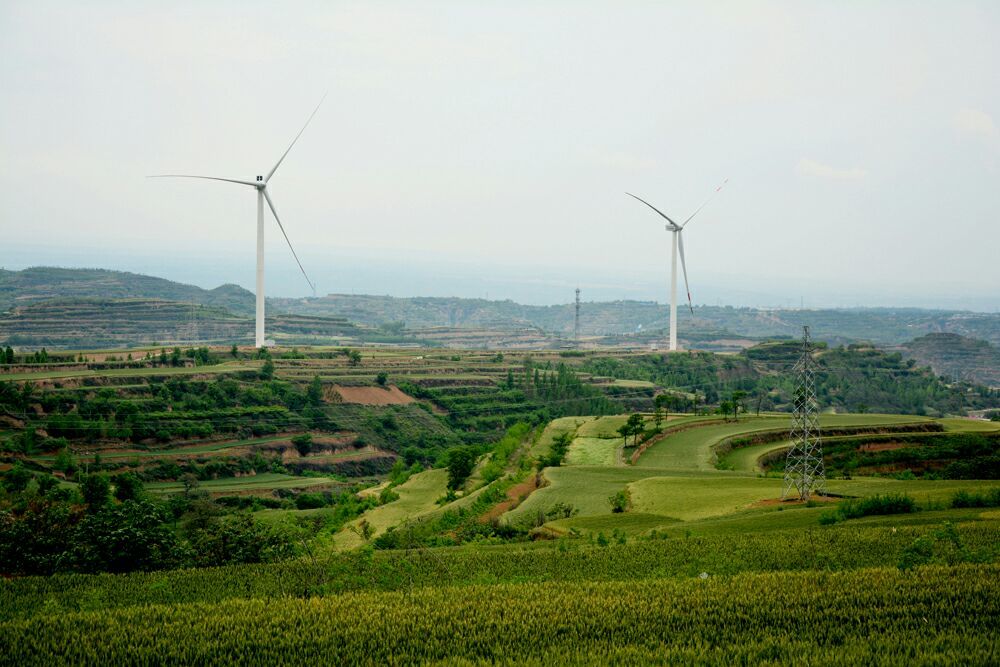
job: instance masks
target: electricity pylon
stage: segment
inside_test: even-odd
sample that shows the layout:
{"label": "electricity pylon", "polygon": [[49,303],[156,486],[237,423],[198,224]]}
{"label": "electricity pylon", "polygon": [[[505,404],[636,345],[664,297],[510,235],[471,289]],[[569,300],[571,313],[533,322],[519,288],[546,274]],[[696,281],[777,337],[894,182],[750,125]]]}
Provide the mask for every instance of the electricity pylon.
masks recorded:
{"label": "electricity pylon", "polygon": [[815,392],[815,374],[808,326],[804,326],[802,354],[795,368],[798,378],[798,382],[794,397],[794,410],[790,438],[793,446],[787,455],[782,500],[796,494],[800,500],[808,500],[813,493],[825,495],[825,473],[818,420],[818,403]]}

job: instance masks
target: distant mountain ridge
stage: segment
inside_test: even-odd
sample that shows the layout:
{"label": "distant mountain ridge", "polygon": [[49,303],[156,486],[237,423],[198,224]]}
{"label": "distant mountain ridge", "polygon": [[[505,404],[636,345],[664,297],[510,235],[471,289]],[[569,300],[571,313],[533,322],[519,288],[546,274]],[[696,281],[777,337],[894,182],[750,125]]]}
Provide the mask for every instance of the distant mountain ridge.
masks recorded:
{"label": "distant mountain ridge", "polygon": [[[170,340],[183,339],[191,331],[200,340],[244,339],[246,323],[235,324],[232,320],[253,318],[254,294],[234,284],[208,290],[152,276],[111,270],[37,267],[17,271],[0,270],[0,342],[12,336],[26,345],[51,338],[67,345],[87,345],[88,335],[116,341],[126,340],[132,317],[143,321],[143,340],[164,330]],[[546,306],[454,297],[399,297],[368,295],[331,294],[316,298],[268,298],[268,319],[281,314],[298,317],[293,328],[298,337],[314,331],[320,343],[327,328],[334,338],[356,334],[371,342],[428,342],[467,347],[544,347],[572,345],[575,311],[573,303]],[[678,332],[684,347],[712,350],[739,350],[764,339],[799,338],[803,325],[810,325],[814,338],[835,345],[866,341],[884,347],[895,347],[929,334],[950,333],[1000,346],[1000,314],[898,308],[771,310],[741,307],[695,306],[693,315],[685,308],[678,309]],[[660,346],[668,320],[668,306],[651,301],[582,302],[579,327],[584,340],[594,345]],[[96,329],[78,326],[71,320],[84,314]],[[303,317],[314,321],[303,330]],[[162,328],[171,317],[173,328]],[[990,360],[979,364],[990,371]]]}
{"label": "distant mountain ridge", "polygon": [[[930,333],[950,332],[1000,345],[1000,314],[896,308],[790,310],[771,310],[743,307],[695,306],[693,315],[685,308],[678,309],[678,334],[691,345],[716,338],[745,337],[752,340],[801,336],[803,324],[810,326],[814,337],[832,344],[844,344],[863,341],[885,346],[894,346]],[[502,328],[533,327],[567,337],[573,335],[575,311],[573,303],[548,306],[533,306],[504,301],[450,297],[417,297],[403,298],[387,296],[332,294],[323,297],[298,299],[275,298],[268,301],[285,312],[322,316],[338,315],[371,327],[401,321],[409,331],[433,327]],[[581,304],[580,329],[583,336],[634,335],[656,335],[669,324],[667,304],[637,301],[611,302],[585,302]]]}
{"label": "distant mountain ridge", "polygon": [[83,298],[116,299],[140,298],[193,303],[205,306],[223,308],[237,314],[250,315],[254,310],[254,294],[236,284],[225,284],[210,290],[165,279],[141,274],[101,269],[81,269],[50,267],[33,267],[17,271],[0,270],[0,313],[13,307],[52,299]]}

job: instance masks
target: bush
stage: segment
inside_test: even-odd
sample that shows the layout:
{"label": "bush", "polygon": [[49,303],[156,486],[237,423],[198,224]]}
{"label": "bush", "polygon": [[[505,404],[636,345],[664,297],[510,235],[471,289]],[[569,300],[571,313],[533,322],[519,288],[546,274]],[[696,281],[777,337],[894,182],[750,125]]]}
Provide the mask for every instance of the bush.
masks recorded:
{"label": "bush", "polygon": [[609,501],[613,513],[622,513],[627,511],[630,501],[628,493],[626,489],[620,491],[609,497]]}
{"label": "bush", "polygon": [[951,508],[971,508],[994,507],[1000,507],[1000,488],[996,488],[981,492],[958,491],[953,497],[951,503]]}
{"label": "bush", "polygon": [[303,434],[292,437],[291,441],[300,455],[301,456],[307,456],[312,450],[312,446],[313,442],[311,434]]}
{"label": "bush", "polygon": [[910,497],[904,494],[877,494],[866,498],[849,500],[841,504],[837,511],[846,519],[853,519],[873,515],[886,515],[911,513],[917,510],[915,501]]}
{"label": "bush", "polygon": [[475,449],[471,447],[459,447],[451,450],[448,455],[448,490],[456,490],[461,487],[474,469],[477,457],[477,453]]}
{"label": "bush", "polygon": [[107,475],[97,474],[91,474],[84,477],[80,483],[80,491],[83,497],[84,501],[92,511],[98,511],[104,508],[109,503],[111,498],[110,489],[110,483]]}

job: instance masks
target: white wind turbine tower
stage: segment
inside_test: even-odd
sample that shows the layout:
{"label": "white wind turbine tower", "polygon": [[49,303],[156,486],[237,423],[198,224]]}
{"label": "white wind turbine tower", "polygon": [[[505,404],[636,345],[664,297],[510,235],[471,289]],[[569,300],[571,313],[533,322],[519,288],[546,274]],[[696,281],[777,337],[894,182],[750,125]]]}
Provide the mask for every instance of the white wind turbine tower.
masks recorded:
{"label": "white wind turbine tower", "polygon": [[630,193],[625,193],[638,200],[656,212],[667,221],[665,229],[672,234],[671,276],[669,347],[671,351],[677,351],[677,262],[679,249],[681,263],[689,305],[692,315],[693,309],[687,275],[682,232],[684,228],[727,183],[727,178],[700,207],[696,209],[683,223],[678,224],[661,211],[644,200]]}
{"label": "white wind turbine tower", "polygon": [[264,263],[264,201],[266,201],[302,273],[315,295],[315,286],[306,273],[282,224],[267,188],[267,184],[313,118],[325,99],[325,95],[307,120],[303,127],[277,162],[265,176],[258,175],[254,181],[195,175],[169,174],[150,176],[150,178],[166,177],[171,178],[193,178],[222,181],[253,187],[257,192],[257,219],[256,302],[255,344],[258,349],[266,345],[265,332]]}

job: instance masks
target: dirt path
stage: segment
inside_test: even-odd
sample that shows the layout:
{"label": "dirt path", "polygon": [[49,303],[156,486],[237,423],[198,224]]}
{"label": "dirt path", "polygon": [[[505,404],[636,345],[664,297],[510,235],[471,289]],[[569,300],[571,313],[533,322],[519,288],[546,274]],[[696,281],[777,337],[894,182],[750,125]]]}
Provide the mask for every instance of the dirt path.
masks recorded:
{"label": "dirt path", "polygon": [[487,512],[480,517],[480,522],[486,523],[498,518],[508,511],[515,508],[536,490],[539,486],[538,482],[539,476],[537,475],[530,475],[528,479],[508,489],[507,494],[507,499],[497,504]]}

